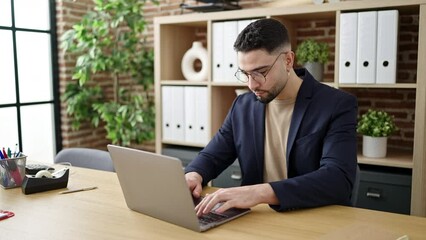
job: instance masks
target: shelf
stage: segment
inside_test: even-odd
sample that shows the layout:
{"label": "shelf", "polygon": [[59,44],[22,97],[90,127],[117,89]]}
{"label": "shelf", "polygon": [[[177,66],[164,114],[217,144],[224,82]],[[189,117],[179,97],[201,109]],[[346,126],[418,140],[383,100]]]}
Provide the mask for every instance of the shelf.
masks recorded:
{"label": "shelf", "polygon": [[331,87],[336,88],[336,84],[333,82],[320,82]]}
{"label": "shelf", "polygon": [[192,143],[181,141],[162,141],[163,144],[176,145],[190,147],[199,147],[203,148],[206,146],[203,144],[198,144]]}
{"label": "shelf", "polygon": [[183,80],[163,80],[162,82],[161,80],[161,85],[184,85],[182,86],[193,85],[202,86],[206,86],[209,84],[205,81],[199,82]]}
{"label": "shelf", "polygon": [[247,84],[245,83],[241,83],[236,80],[235,82],[212,82],[211,85],[214,86],[223,86],[230,87],[228,86],[243,87],[247,87]]}
{"label": "shelf", "polygon": [[413,83],[398,83],[394,84],[338,84],[337,87],[340,88],[387,88],[406,89],[415,89],[417,88],[417,84]]}
{"label": "shelf", "polygon": [[392,150],[388,150],[388,152],[386,158],[369,158],[362,155],[360,150],[358,157],[358,163],[372,165],[385,166],[392,167],[396,167],[412,169],[413,167],[413,156],[412,152],[406,151]]}
{"label": "shelf", "polygon": [[423,4],[424,0],[407,0],[403,1],[399,0],[382,0],[368,1],[364,0],[362,1],[343,1],[331,4],[305,4],[293,6],[283,6],[262,8],[262,9],[257,8],[238,10],[203,13],[202,14],[202,22],[200,19],[200,14],[172,15],[153,19],[156,24],[202,24],[208,21],[218,21],[249,18],[268,17],[278,17],[285,16],[287,19],[296,21],[307,18],[327,19],[334,16],[336,11],[340,11],[344,12],[351,11],[359,11],[373,9],[383,9],[396,8],[404,12],[413,13],[419,12],[419,4]]}
{"label": "shelf", "polygon": [[192,10],[198,12],[213,12],[229,10],[237,10],[242,8],[238,5],[233,4],[229,2],[218,2],[216,3],[211,3],[199,5],[196,5],[182,4],[179,6],[183,9],[185,9]]}

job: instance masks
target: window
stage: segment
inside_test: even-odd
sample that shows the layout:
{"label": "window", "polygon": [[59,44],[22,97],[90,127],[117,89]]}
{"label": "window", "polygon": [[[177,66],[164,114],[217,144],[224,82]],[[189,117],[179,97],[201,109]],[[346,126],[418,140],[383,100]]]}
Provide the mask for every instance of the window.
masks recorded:
{"label": "window", "polygon": [[56,41],[55,12],[55,0],[0,0],[0,137],[0,147],[10,147],[13,151],[17,143],[21,151],[28,156],[27,160],[46,162],[53,162],[53,158],[61,144],[59,122],[59,107]]}

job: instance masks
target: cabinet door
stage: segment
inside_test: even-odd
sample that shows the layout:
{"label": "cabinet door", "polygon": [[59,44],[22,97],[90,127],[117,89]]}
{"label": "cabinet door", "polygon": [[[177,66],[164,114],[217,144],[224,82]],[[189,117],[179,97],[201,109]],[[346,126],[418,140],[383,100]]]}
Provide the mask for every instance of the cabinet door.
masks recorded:
{"label": "cabinet door", "polygon": [[391,212],[407,214],[410,214],[411,188],[411,176],[406,175],[371,171],[361,171],[360,183],[358,193],[358,198],[356,206],[358,207]]}

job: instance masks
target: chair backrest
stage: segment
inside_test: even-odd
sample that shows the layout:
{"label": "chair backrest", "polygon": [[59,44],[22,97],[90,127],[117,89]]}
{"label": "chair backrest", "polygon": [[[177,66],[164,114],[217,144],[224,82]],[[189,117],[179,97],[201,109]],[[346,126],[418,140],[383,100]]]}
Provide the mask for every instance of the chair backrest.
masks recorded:
{"label": "chair backrest", "polygon": [[115,171],[112,160],[110,156],[109,152],[101,150],[96,149],[82,148],[67,148],[62,150],[56,155],[54,159],[54,163],[58,164],[59,163],[69,163],[73,166],[88,168],[107,171]]}
{"label": "chair backrest", "polygon": [[353,188],[351,198],[351,206],[354,206],[355,208],[357,201],[359,188],[360,180],[360,169],[358,165],[357,166],[357,167],[355,179]]}

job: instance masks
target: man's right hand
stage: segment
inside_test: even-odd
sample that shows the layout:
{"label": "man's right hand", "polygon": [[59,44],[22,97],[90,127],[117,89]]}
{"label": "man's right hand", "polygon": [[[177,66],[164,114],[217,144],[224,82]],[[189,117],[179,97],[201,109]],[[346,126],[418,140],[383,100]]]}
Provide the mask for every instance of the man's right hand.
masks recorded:
{"label": "man's right hand", "polygon": [[196,172],[189,172],[185,174],[185,179],[188,186],[192,194],[195,198],[199,198],[201,196],[202,188],[202,176]]}

